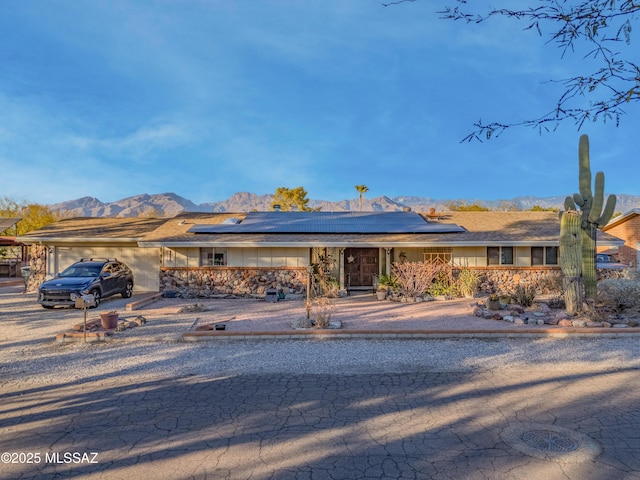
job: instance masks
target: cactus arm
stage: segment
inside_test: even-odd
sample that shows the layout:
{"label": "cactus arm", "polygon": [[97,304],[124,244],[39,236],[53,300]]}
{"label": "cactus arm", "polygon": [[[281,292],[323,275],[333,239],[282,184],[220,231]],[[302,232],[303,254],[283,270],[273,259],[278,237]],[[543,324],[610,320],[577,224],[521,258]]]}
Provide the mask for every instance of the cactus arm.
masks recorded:
{"label": "cactus arm", "polygon": [[597,222],[598,228],[601,228],[607,224],[608,224],[612,217],[615,209],[616,203],[616,195],[610,195],[607,200],[604,210],[601,216]]}
{"label": "cactus arm", "polygon": [[593,202],[589,213],[588,220],[591,223],[597,223],[598,219],[601,215],[602,209],[604,202],[604,172],[597,172],[595,177]]}
{"label": "cactus arm", "polygon": [[585,202],[585,201],[581,195],[577,193],[574,193],[572,198],[576,205],[580,206],[580,207],[584,206]]}
{"label": "cactus arm", "polygon": [[581,135],[579,142],[579,191],[582,198],[586,200],[592,196],[591,187],[591,174],[590,167],[589,144],[589,140],[587,135]]}
{"label": "cactus arm", "polygon": [[574,201],[572,197],[568,196],[565,199],[564,206],[566,211],[577,211],[576,203]]}

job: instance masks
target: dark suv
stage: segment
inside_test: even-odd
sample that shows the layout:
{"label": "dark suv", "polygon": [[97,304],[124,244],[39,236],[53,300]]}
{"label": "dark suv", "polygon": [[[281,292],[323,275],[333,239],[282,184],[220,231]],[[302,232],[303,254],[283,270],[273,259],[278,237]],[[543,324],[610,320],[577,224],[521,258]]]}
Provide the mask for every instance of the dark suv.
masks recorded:
{"label": "dark suv", "polygon": [[84,259],[71,265],[51,280],[46,281],[40,285],[38,292],[38,302],[45,308],[52,308],[56,306],[75,306],[75,297],[92,293],[94,297],[94,307],[98,306],[102,298],[117,294],[121,294],[124,299],[132,296],[134,283],[132,271],[123,263],[115,259],[91,259]]}

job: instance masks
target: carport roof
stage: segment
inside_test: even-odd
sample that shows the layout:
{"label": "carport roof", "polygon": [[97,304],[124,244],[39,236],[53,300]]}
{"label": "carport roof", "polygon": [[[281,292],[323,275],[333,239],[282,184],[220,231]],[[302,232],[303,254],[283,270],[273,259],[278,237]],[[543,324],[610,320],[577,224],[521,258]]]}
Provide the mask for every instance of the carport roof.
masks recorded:
{"label": "carport roof", "polygon": [[12,227],[22,219],[20,218],[0,218],[0,234],[4,232]]}

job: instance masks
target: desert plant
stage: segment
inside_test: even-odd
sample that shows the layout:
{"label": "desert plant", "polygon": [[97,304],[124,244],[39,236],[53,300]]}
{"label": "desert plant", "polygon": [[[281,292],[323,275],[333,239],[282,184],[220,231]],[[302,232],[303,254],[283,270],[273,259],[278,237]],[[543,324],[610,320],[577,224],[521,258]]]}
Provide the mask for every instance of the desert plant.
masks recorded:
{"label": "desert plant", "polygon": [[477,292],[480,281],[479,275],[477,271],[466,268],[462,268],[459,272],[457,278],[457,287],[460,294],[466,297],[474,297]]}
{"label": "desert plant", "polygon": [[605,180],[603,172],[596,172],[594,187],[595,192],[592,193],[591,184],[592,180],[590,167],[589,140],[587,135],[581,135],[579,142],[579,192],[565,198],[565,210],[574,211],[579,207],[582,213],[581,220],[582,233],[581,237],[582,266],[582,275],[584,282],[584,295],[587,300],[595,302],[597,298],[597,282],[595,262],[596,246],[596,235],[597,229],[601,228],[609,222],[615,210],[616,195],[609,195],[605,206],[604,195],[604,184]]}
{"label": "desert plant", "polygon": [[640,282],[636,280],[624,279],[607,279],[598,283],[598,293],[599,305],[612,311],[617,312],[621,312],[627,310],[636,310],[640,309]]}
{"label": "desert plant", "polygon": [[384,288],[382,289],[389,288],[396,289],[397,287],[397,283],[394,277],[390,274],[381,274],[379,277],[379,283],[378,281],[379,288]]}
{"label": "desert plant", "polygon": [[520,305],[524,307],[528,307],[532,305],[537,293],[537,291],[534,285],[526,285],[518,284],[511,295],[515,302]]}
{"label": "desert plant", "polygon": [[392,274],[396,280],[399,292],[406,297],[414,297],[419,296],[426,292],[432,284],[434,280],[440,272],[440,267],[435,264],[427,262],[397,262],[392,265]]}
{"label": "desert plant", "polygon": [[451,278],[447,275],[440,272],[436,277],[426,292],[431,296],[457,296],[458,290],[456,283],[452,282]]}
{"label": "desert plant", "polygon": [[334,301],[329,298],[320,297],[312,300],[311,308],[313,319],[314,317],[313,324],[315,328],[326,328],[330,326],[330,320],[335,308]]}

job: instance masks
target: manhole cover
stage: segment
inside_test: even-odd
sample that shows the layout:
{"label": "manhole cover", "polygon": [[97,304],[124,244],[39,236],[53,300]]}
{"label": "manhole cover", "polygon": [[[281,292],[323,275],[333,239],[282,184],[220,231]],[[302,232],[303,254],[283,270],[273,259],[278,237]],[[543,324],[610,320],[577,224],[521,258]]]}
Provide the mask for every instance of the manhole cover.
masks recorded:
{"label": "manhole cover", "polygon": [[567,436],[561,435],[555,432],[547,430],[532,430],[524,433],[521,438],[527,444],[532,447],[549,452],[570,452],[575,450],[578,448],[579,444],[571,438]]}
{"label": "manhole cover", "polygon": [[601,453],[599,445],[591,438],[578,432],[558,426],[526,423],[509,425],[502,431],[501,436],[504,441],[520,452],[539,459],[571,463],[581,462],[592,459]]}

